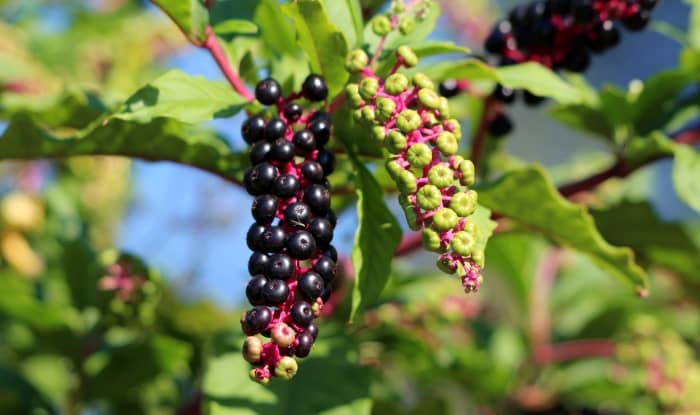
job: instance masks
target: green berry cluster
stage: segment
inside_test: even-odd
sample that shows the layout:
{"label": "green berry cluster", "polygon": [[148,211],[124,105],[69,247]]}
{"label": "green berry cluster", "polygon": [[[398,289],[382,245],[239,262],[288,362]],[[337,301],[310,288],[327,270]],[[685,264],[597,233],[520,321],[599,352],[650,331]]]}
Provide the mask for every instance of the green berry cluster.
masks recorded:
{"label": "green berry cluster", "polygon": [[371,21],[371,27],[373,32],[378,36],[386,36],[394,30],[398,29],[403,36],[411,33],[415,26],[416,21],[421,21],[425,19],[434,0],[422,0],[410,2],[407,6],[403,0],[392,0],[391,5],[385,13],[376,15]]}

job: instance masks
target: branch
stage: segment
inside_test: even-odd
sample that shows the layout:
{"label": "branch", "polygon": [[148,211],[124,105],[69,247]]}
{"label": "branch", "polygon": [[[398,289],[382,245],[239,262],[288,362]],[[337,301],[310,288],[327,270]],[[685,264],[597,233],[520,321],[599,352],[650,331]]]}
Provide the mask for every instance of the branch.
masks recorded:
{"label": "branch", "polygon": [[479,166],[487,136],[488,128],[488,124],[492,113],[498,104],[497,101],[488,97],[484,103],[484,107],[480,118],[478,126],[473,138],[472,143],[470,158],[474,165],[477,171]]}
{"label": "branch", "polygon": [[236,71],[231,66],[216,36],[211,27],[207,27],[207,38],[201,47],[209,51],[226,78],[229,82],[235,91],[248,101],[254,101],[255,99],[254,95],[248,90]]}
{"label": "branch", "polygon": [[585,358],[601,357],[606,358],[615,356],[616,346],[614,341],[602,339],[591,339],[589,340],[576,340],[554,344],[544,344],[536,346],[533,353],[537,362],[542,365],[565,362]]}

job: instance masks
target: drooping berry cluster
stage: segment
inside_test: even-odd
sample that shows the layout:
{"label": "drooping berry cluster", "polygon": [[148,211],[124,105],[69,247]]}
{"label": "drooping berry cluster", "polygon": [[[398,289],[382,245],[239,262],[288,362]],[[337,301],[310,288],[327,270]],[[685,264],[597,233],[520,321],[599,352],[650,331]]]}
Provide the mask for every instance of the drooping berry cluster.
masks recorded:
{"label": "drooping berry cluster", "polygon": [[403,46],[397,50],[397,63],[387,78],[383,79],[366,66],[368,61],[367,55],[359,50],[350,53],[347,64],[349,70],[360,73],[360,81],[348,86],[346,92],[349,101],[354,108],[355,119],[370,126],[373,136],[391,155],[386,164],[387,170],[396,183],[401,194],[400,201],[410,227],[415,230],[423,229],[423,243],[426,248],[439,253],[438,267],[447,273],[456,274],[461,278],[466,292],[477,291],[482,280],[483,253],[477,242],[478,230],[469,217],[477,209],[477,193],[467,188],[474,183],[475,174],[472,162],[457,155],[461,130],[459,122],[450,118],[447,99],[438,95],[431,80],[425,74],[417,73],[410,79],[397,69],[416,65],[417,57],[410,48]]}
{"label": "drooping berry cluster", "polygon": [[[324,148],[331,135],[331,122],[329,114],[320,110],[304,112],[297,100],[303,98],[312,102],[324,101],[328,94],[326,83],[320,76],[312,74],[305,79],[301,92],[283,98],[279,83],[273,79],[265,79],[258,84],[255,91],[256,99],[264,105],[276,105],[278,116],[266,120],[263,116],[252,116],[243,123],[242,136],[251,145],[250,156],[252,166],[245,174],[244,182],[247,192],[255,197],[251,210],[255,222],[247,233],[247,245],[253,251],[248,266],[251,277],[246,288],[247,298],[254,307],[241,317],[241,327],[247,336],[243,350],[244,358],[256,366],[251,372],[251,378],[266,384],[272,376],[289,379],[296,374],[297,366],[294,356],[303,358],[308,355],[318,334],[318,327],[312,322],[331,293],[331,285],[336,273],[337,252],[331,244],[336,219],[330,207],[329,185],[326,177],[334,170],[335,156]],[[258,334],[272,339],[265,344]]]}

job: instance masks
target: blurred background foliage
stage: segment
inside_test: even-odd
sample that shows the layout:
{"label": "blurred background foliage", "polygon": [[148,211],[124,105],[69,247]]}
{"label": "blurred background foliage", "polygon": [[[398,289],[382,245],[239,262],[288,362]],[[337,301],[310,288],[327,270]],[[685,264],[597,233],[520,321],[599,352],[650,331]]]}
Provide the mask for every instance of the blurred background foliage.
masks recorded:
{"label": "blurred background foliage", "polygon": [[[242,338],[238,325],[247,256],[243,234],[248,222],[247,195],[222,180],[188,168],[112,157],[77,158],[0,163],[0,414],[387,414],[700,414],[699,312],[700,276],[700,217],[670,193],[670,166],[659,163],[640,170],[625,180],[611,180],[586,200],[602,235],[614,245],[630,246],[651,277],[650,297],[641,299],[582,254],[561,248],[542,236],[518,227],[490,239],[485,287],[478,295],[464,296],[455,281],[435,274],[432,256],[421,253],[395,261],[390,281],[381,298],[357,322],[348,326],[350,276],[336,289],[337,308],[323,320],[321,338],[293,381],[264,387],[250,382],[239,348]],[[209,56],[189,45],[178,29],[151,5],[136,0],[0,0],[0,117],[4,122],[24,113],[60,139],[86,129],[170,66],[218,80],[219,75]],[[515,108],[516,132],[507,144],[491,150],[490,166],[516,165],[533,160],[544,164],[557,182],[584,176],[609,161],[604,145],[547,117],[547,111]],[[259,23],[259,30],[225,38],[231,60],[250,84],[259,79],[261,67],[289,85],[297,85],[307,72],[302,54],[282,26],[273,26],[275,1],[220,1],[212,10],[212,24],[236,17]],[[625,90],[630,82],[678,65],[682,45],[667,35],[684,35],[691,6],[700,14],[700,5],[662,0],[654,30],[626,38],[624,45],[595,62],[586,79],[596,88],[609,83]],[[478,50],[492,23],[516,1],[443,0],[443,16],[433,39],[451,39]],[[339,194],[336,205],[341,211],[337,245],[348,254],[357,220],[352,209],[351,168],[343,158],[332,181]],[[189,133],[225,139],[236,151],[243,151],[239,116],[210,122]],[[453,104],[468,126],[476,104],[466,96]],[[381,7],[384,1],[362,0],[366,13]],[[693,94],[686,111],[697,116],[697,96]]]}

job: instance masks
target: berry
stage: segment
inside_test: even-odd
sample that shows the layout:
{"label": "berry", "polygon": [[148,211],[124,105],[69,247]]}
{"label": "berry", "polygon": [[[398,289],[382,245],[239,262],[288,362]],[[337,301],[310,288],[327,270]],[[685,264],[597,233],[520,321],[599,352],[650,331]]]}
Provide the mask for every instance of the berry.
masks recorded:
{"label": "berry", "polygon": [[514,102],[516,95],[515,91],[513,89],[507,88],[499,84],[494,90],[492,96],[499,101],[508,104]]}
{"label": "berry", "polygon": [[261,252],[254,252],[249,259],[248,266],[248,270],[250,275],[264,274],[266,272],[269,262],[269,257],[265,254]]}
{"label": "berry", "polygon": [[438,87],[438,91],[440,95],[447,98],[451,98],[457,95],[462,91],[457,80],[453,79],[449,79],[440,83]]}
{"label": "berry", "polygon": [[268,78],[261,81],[256,85],[255,90],[255,97],[261,104],[266,105],[271,105],[277,102],[281,95],[281,89],[280,85],[275,79]]}
{"label": "berry", "polygon": [[292,227],[305,229],[311,219],[312,215],[310,208],[305,203],[301,202],[295,202],[288,205],[284,210],[284,220],[287,225]]}
{"label": "berry", "polygon": [[315,74],[311,74],[307,76],[302,85],[302,95],[308,100],[314,102],[322,101],[326,99],[328,95],[328,88],[324,80],[321,76]]}
{"label": "berry", "polygon": [[266,300],[263,293],[268,282],[267,278],[262,275],[256,275],[250,279],[246,287],[246,296],[249,301],[252,305],[263,305]]}
{"label": "berry", "polygon": [[246,236],[246,240],[248,248],[255,251],[262,249],[262,238],[266,229],[265,225],[255,224],[248,229]]}
{"label": "berry", "polygon": [[285,281],[278,279],[274,279],[267,282],[267,283],[262,290],[262,295],[266,304],[276,306],[286,301],[289,295],[289,289],[287,284]]}
{"label": "berry", "polygon": [[630,31],[639,31],[645,28],[648,24],[650,20],[651,16],[649,10],[644,9],[640,9],[640,10],[626,18],[622,20],[623,25]]}
{"label": "berry", "polygon": [[336,268],[336,263],[330,258],[325,256],[321,256],[313,265],[313,271],[320,275],[327,284],[330,284],[335,278],[337,269]]}
{"label": "berry", "polygon": [[329,151],[325,150],[320,150],[317,156],[317,161],[321,166],[325,175],[327,176],[333,173],[335,169],[336,160],[334,154]]}
{"label": "berry", "polygon": [[271,164],[266,162],[257,165],[247,170],[244,176],[244,181],[245,187],[249,194],[256,196],[267,192],[270,187],[271,187],[277,176],[277,169]]}
{"label": "berry", "polygon": [[338,255],[337,251],[335,247],[331,245],[330,245],[324,250],[323,255],[324,255],[330,258],[332,261],[337,262],[338,256]]}
{"label": "berry", "polygon": [[504,136],[508,134],[512,131],[513,126],[512,122],[508,116],[503,113],[499,113],[498,115],[491,120],[488,124],[488,130],[491,135],[495,138],[499,138]]}
{"label": "berry", "polygon": [[318,118],[309,124],[309,129],[313,135],[318,146],[324,146],[328,142],[330,138],[331,128],[331,124],[329,120],[322,118]]}
{"label": "berry", "polygon": [[295,331],[285,323],[277,323],[271,330],[271,338],[273,342],[277,344],[281,348],[285,348],[289,347],[294,343],[296,336]]}
{"label": "berry", "polygon": [[586,23],[591,23],[596,16],[596,12],[593,5],[593,0],[574,0],[573,9],[573,16],[576,22],[581,24]]}
{"label": "berry", "polygon": [[295,347],[295,356],[302,358],[307,357],[310,352],[314,342],[314,338],[312,334],[307,330],[296,336],[297,343]]}
{"label": "berry", "polygon": [[262,117],[258,116],[254,116],[249,118],[242,124],[241,131],[243,137],[246,142],[250,144],[262,140],[264,137],[264,131],[266,126],[266,122]]}
{"label": "berry", "polygon": [[293,276],[294,270],[294,266],[291,259],[288,255],[282,254],[276,254],[271,257],[267,268],[266,275],[271,278],[275,279],[279,279],[286,280]]}
{"label": "berry", "polygon": [[313,321],[314,317],[314,313],[311,305],[302,301],[300,301],[291,306],[290,313],[291,317],[294,323],[298,326],[302,327],[306,327]]}
{"label": "berry", "polygon": [[278,362],[274,372],[276,376],[286,380],[293,378],[296,374],[298,370],[298,365],[296,361],[292,358],[288,356],[283,356]]}
{"label": "berry", "polygon": [[279,138],[282,138],[286,132],[287,126],[285,122],[278,118],[272,118],[268,123],[265,129],[265,134],[264,132],[265,139],[270,141],[274,141]]}
{"label": "berry", "polygon": [[593,37],[589,39],[588,44],[589,48],[594,52],[599,53],[617,45],[620,40],[620,33],[611,20],[606,20],[597,24],[592,33]]}
{"label": "berry", "polygon": [[283,138],[278,138],[273,144],[270,153],[270,158],[274,161],[280,163],[286,163],[290,161],[294,158],[295,152],[294,145],[290,142]]}
{"label": "berry", "polygon": [[318,333],[318,328],[315,323],[310,323],[306,328],[305,333],[309,333],[312,337],[315,341],[316,340]]}
{"label": "berry", "polygon": [[268,307],[264,306],[256,306],[245,313],[241,323],[246,334],[251,335],[258,334],[267,328],[272,318],[272,313]]}
{"label": "berry", "polygon": [[306,231],[298,231],[288,238],[285,245],[288,253],[292,258],[302,260],[310,259],[316,249],[316,242],[312,235]]}
{"label": "berry", "polygon": [[325,213],[329,209],[330,201],[330,194],[327,188],[321,185],[313,184],[306,189],[304,193],[304,200],[314,212],[321,214]]}
{"label": "berry", "polygon": [[288,198],[294,196],[298,192],[300,188],[300,184],[296,176],[289,174],[278,176],[273,182],[271,188],[272,193],[281,198]]}
{"label": "berry", "polygon": [[298,289],[301,295],[307,300],[313,302],[322,294],[325,287],[324,282],[320,275],[317,272],[309,271],[301,276],[298,280]]}
{"label": "berry", "polygon": [[259,141],[254,144],[250,149],[249,158],[252,165],[256,165],[261,163],[267,160],[270,152],[272,148],[272,144],[267,141]]}
{"label": "berry", "polygon": [[321,164],[316,161],[308,160],[302,163],[301,169],[302,175],[308,180],[313,183],[322,183],[325,177],[325,173],[323,168]]}
{"label": "berry", "polygon": [[545,101],[547,99],[544,97],[538,96],[534,94],[529,91],[524,91],[523,96],[524,102],[529,106],[535,106],[539,105]]}
{"label": "berry", "polygon": [[293,122],[297,121],[301,116],[303,112],[302,108],[299,104],[295,103],[289,103],[284,107],[283,113],[285,117],[288,121]]}
{"label": "berry", "polygon": [[591,57],[589,51],[584,47],[579,47],[579,48],[572,50],[562,63],[562,66],[566,69],[573,72],[584,72],[590,65],[591,61]]}
{"label": "berry", "polygon": [[301,153],[312,152],[316,147],[316,140],[313,133],[308,130],[300,130],[293,135],[292,142]]}
{"label": "berry", "polygon": [[242,353],[245,360],[251,363],[257,363],[260,359],[263,345],[261,340],[257,337],[250,336],[246,338],[243,346]]}
{"label": "berry", "polygon": [[257,223],[266,225],[271,223],[274,219],[278,207],[277,198],[270,195],[263,195],[257,197],[254,201],[251,208],[252,215]]}
{"label": "berry", "polygon": [[284,247],[284,242],[287,236],[285,230],[278,226],[267,226],[264,232],[261,237],[261,245],[264,251],[270,252],[274,252],[279,251]]}
{"label": "berry", "polygon": [[308,230],[315,240],[317,246],[322,247],[328,246],[331,241],[333,237],[333,228],[329,220],[321,217],[317,217],[312,220],[309,225]]}

